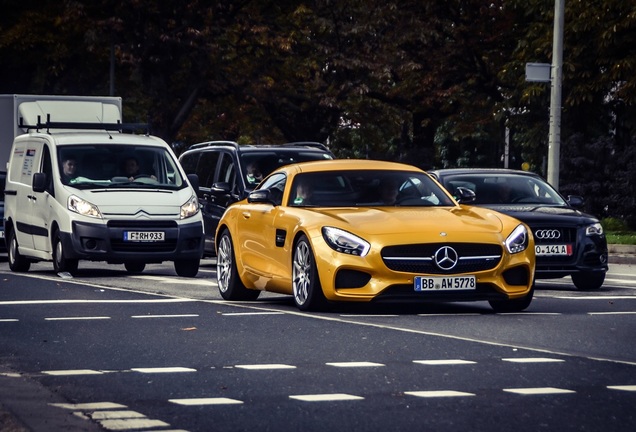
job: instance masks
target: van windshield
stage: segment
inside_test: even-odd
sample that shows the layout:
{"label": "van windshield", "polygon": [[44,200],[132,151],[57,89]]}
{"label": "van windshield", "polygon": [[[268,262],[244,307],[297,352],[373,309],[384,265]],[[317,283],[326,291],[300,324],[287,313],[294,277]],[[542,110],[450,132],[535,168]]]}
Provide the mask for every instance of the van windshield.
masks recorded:
{"label": "van windshield", "polygon": [[160,147],[125,145],[85,145],[59,146],[57,157],[59,164],[59,174],[63,183],[81,189],[102,188],[107,187],[118,188],[122,187],[180,189],[185,187],[186,183],[180,173],[177,162],[165,148]]}

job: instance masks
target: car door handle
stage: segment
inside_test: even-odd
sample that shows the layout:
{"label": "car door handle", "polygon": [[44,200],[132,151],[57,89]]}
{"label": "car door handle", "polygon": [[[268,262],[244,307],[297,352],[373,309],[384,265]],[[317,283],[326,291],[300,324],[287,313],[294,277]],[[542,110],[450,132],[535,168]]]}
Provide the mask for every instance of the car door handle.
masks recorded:
{"label": "car door handle", "polygon": [[242,214],[244,218],[245,219],[249,219],[251,217],[251,213],[247,211],[243,211],[245,212],[242,212]]}
{"label": "car door handle", "polygon": [[27,195],[27,198],[30,200],[37,201],[37,197],[32,195]]}

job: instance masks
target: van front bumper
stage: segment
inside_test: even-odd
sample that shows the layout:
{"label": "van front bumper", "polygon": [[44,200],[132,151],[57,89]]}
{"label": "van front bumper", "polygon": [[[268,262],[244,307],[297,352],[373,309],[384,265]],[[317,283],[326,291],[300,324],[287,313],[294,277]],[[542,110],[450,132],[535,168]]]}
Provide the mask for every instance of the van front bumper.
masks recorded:
{"label": "van front bumper", "polygon": [[[175,221],[110,221],[105,225],[100,225],[74,221],[72,225],[72,233],[60,233],[67,258],[95,261],[106,261],[112,263],[120,263],[128,261],[134,261],[150,263],[157,263],[165,261],[200,259],[203,254],[203,224],[199,221],[187,224],[179,224]],[[163,240],[157,241],[127,241],[125,234],[130,232],[157,233],[163,233]]]}

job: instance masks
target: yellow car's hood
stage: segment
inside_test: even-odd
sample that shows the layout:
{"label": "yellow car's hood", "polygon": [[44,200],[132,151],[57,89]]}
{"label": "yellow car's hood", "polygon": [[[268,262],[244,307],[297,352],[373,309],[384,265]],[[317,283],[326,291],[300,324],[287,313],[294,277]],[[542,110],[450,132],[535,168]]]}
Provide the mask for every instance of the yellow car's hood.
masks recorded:
{"label": "yellow car's hood", "polygon": [[471,233],[501,233],[504,227],[503,219],[507,217],[488,209],[465,206],[458,207],[386,207],[364,208],[332,208],[316,210],[315,211],[355,228],[357,233],[380,234],[384,235],[424,232],[438,232],[442,231],[456,234]]}

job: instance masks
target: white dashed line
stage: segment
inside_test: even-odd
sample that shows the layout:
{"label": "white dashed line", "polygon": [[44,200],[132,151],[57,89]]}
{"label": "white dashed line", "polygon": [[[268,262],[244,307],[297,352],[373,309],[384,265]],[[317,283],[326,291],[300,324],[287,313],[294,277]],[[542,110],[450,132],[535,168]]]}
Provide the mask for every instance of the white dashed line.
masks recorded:
{"label": "white dashed line", "polygon": [[622,386],[607,386],[608,389],[618,390],[625,391],[636,392],[636,385],[624,385]]}
{"label": "white dashed line", "polygon": [[196,369],[181,367],[162,367],[160,368],[132,368],[131,370],[135,372],[152,374],[153,373],[175,373],[194,372],[198,371]]}
{"label": "white dashed line", "polygon": [[104,372],[94,370],[86,369],[78,369],[76,370],[58,370],[42,371],[43,374],[55,376],[64,376],[85,375],[102,375]]}
{"label": "white dashed line", "polygon": [[296,366],[283,364],[253,364],[251,365],[234,365],[235,368],[251,370],[265,370],[286,369],[296,369]]}
{"label": "white dashed line", "polygon": [[0,319],[0,322],[17,322],[20,320],[16,319]]}
{"label": "white dashed line", "polygon": [[125,410],[119,410],[115,411],[97,411],[91,414],[91,418],[95,420],[125,419],[140,418],[145,418],[146,416],[140,413],[135,411]]}
{"label": "white dashed line", "polygon": [[105,420],[99,421],[100,425],[107,429],[112,430],[135,430],[152,428],[161,427],[167,427],[171,425],[160,420],[156,420],[144,418],[142,419],[125,419]]}
{"label": "white dashed line", "polygon": [[502,358],[502,362],[503,361],[518,363],[535,363],[556,362],[562,362],[566,361],[562,359],[546,358],[537,357],[535,358]]}
{"label": "white dashed line", "polygon": [[338,401],[355,400],[363,400],[363,397],[348,394],[340,393],[334,393],[332,394],[319,394],[297,395],[290,395],[289,398],[292,399],[308,402]]}
{"label": "white dashed line", "polygon": [[455,365],[470,364],[474,364],[477,362],[457,359],[449,359],[447,360],[413,360],[413,364],[414,363],[429,365]]}
{"label": "white dashed line", "polygon": [[575,391],[565,389],[550,387],[540,387],[538,388],[519,388],[503,389],[503,391],[513,393],[524,395],[535,395],[558,394],[564,394],[575,393]]}
{"label": "white dashed line", "polygon": [[238,400],[229,398],[191,398],[189,399],[169,399],[168,401],[175,404],[187,406],[217,405],[238,404],[243,404],[243,401]]}
{"label": "white dashed line", "polygon": [[621,312],[589,312],[586,314],[591,315],[636,315],[636,311],[625,311]]}
{"label": "white dashed line", "polygon": [[195,317],[199,317],[199,314],[174,314],[170,315],[134,315],[130,317],[134,319],[155,318],[174,318]]}
{"label": "white dashed line", "polygon": [[75,404],[59,403],[49,404],[52,406],[70,410],[88,410],[92,411],[97,410],[105,410],[123,408],[127,408],[127,406],[111,402],[95,402],[93,403],[83,403]]}
{"label": "white dashed line", "polygon": [[247,316],[266,315],[282,315],[285,313],[283,312],[238,312],[234,313],[222,313],[223,316]]}
{"label": "white dashed line", "polygon": [[111,317],[101,316],[95,316],[91,317],[53,317],[43,318],[47,321],[64,321],[83,320],[107,320],[111,319]]}
{"label": "white dashed line", "polygon": [[386,366],[383,364],[371,362],[334,362],[332,363],[326,363],[326,365],[330,366],[346,368],[344,367],[377,367]]}
{"label": "white dashed line", "polygon": [[471,396],[475,396],[475,394],[471,393],[455,391],[451,390],[440,390],[436,391],[410,391],[404,392],[404,394],[413,396],[426,398],[441,397],[456,397]]}

